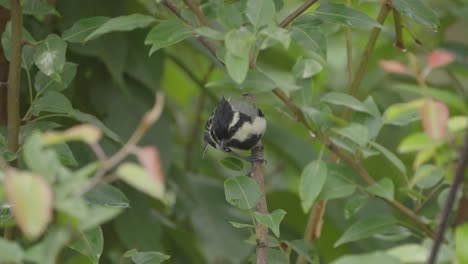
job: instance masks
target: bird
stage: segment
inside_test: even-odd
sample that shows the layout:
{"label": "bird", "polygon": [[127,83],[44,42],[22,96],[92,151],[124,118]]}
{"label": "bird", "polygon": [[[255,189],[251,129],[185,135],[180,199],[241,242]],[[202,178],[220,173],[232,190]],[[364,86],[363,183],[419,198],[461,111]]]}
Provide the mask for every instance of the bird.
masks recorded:
{"label": "bird", "polygon": [[253,104],[242,101],[229,98],[227,100],[223,97],[207,121],[205,126],[204,137],[205,145],[203,154],[205,154],[209,146],[227,153],[236,157],[250,162],[257,161],[264,161],[263,158],[256,156],[244,156],[232,150],[234,149],[241,150],[250,150],[256,146],[263,136],[266,130],[267,124],[265,117],[262,111]]}

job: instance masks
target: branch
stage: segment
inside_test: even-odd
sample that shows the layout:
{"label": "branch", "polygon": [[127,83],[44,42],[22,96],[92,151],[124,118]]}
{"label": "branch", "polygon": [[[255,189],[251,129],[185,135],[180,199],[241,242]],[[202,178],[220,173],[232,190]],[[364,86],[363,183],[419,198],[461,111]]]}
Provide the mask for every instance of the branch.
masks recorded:
{"label": "branch", "polygon": [[278,26],[283,28],[290,24],[291,22],[303,13],[311,6],[317,2],[319,0],[308,0],[300,6],[283,20]]}
{"label": "branch", "polygon": [[[370,57],[375,45],[377,39],[382,28],[375,27],[371,33],[360,63],[352,84],[349,90],[349,95],[355,96],[364,77]],[[389,12],[391,9],[390,5],[387,0],[382,3],[379,14],[377,18],[377,22],[382,25],[387,17]]]}
{"label": "branch", "polygon": [[210,23],[206,16],[203,13],[197,4],[192,0],[184,0],[184,2],[192,11],[196,16],[202,25],[207,26],[205,27],[210,27]]}
{"label": "branch", "polygon": [[396,47],[402,51],[406,51],[406,49],[404,45],[402,30],[402,20],[401,15],[397,10],[393,8],[393,12],[395,31],[396,38],[395,41],[395,47]]}
{"label": "branch", "polygon": [[434,264],[436,260],[440,247],[442,243],[444,234],[448,224],[448,219],[452,210],[456,196],[456,194],[460,186],[464,176],[465,169],[468,164],[468,132],[467,130],[463,148],[461,149],[460,156],[457,166],[454,179],[449,191],[449,193],[442,212],[439,220],[439,224],[429,258],[426,263],[429,264]]}
{"label": "branch", "polygon": [[11,152],[16,153],[19,146],[19,127],[20,123],[19,106],[19,96],[21,72],[22,39],[22,30],[23,26],[20,0],[11,0],[11,14],[12,34],[11,47],[12,45],[11,58],[9,67],[8,86],[7,96],[8,104],[7,106],[8,110],[8,147]]}
{"label": "branch", "polygon": [[[262,162],[263,154],[263,146],[261,140],[253,150],[252,148],[252,156],[259,157],[259,161],[253,161],[252,163],[253,177],[259,186],[261,192],[261,196],[256,206],[256,211],[262,214],[268,214],[268,210],[267,206],[264,180],[263,167],[263,160]],[[258,222],[256,224],[256,233],[257,237],[256,254],[257,258],[256,263],[259,264],[267,264],[267,258],[268,236],[268,227]]]}

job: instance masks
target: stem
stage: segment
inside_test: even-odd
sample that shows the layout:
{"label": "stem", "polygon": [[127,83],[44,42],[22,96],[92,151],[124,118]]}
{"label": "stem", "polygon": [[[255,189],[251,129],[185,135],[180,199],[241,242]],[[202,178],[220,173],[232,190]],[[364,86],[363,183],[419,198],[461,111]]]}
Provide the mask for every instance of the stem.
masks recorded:
{"label": "stem", "polygon": [[[323,222],[323,218],[326,210],[327,200],[322,200],[317,203],[314,206],[312,210],[309,215],[308,221],[305,232],[304,233],[304,240],[309,241],[313,241],[319,238],[320,237],[321,229]],[[306,260],[303,256],[299,256],[297,260],[296,264],[305,264]]]}
{"label": "stem", "polygon": [[303,13],[311,6],[317,2],[319,0],[308,0],[300,6],[283,20],[279,25],[279,27],[283,27],[283,28],[290,24],[291,22]]}
{"label": "stem", "polygon": [[395,41],[395,47],[396,47],[402,51],[406,51],[405,45],[404,44],[402,30],[403,26],[402,25],[402,21],[401,14],[394,8],[393,7],[393,12],[395,31],[396,38]]}
{"label": "stem", "polygon": [[11,58],[9,67],[8,86],[8,96],[7,94],[8,102],[8,147],[10,151],[15,153],[18,149],[19,145],[19,127],[20,123],[19,108],[19,95],[21,71],[22,38],[22,14],[20,0],[11,0],[11,14],[12,36],[12,40],[11,47],[12,45]]}
{"label": "stem", "polygon": [[184,0],[184,2],[192,11],[196,16],[202,25],[207,26],[205,27],[210,27],[210,23],[206,16],[203,13],[197,4],[192,0]]}
{"label": "stem", "polygon": [[[375,27],[370,34],[369,39],[364,52],[361,59],[358,69],[355,75],[355,77],[349,90],[349,95],[355,96],[364,77],[370,57],[375,45],[377,39],[382,28]],[[377,18],[377,22],[382,25],[387,17],[389,12],[391,8],[388,2],[384,1],[381,6],[379,14]]]}
{"label": "stem", "polygon": [[[261,140],[256,147],[252,151],[252,156],[260,157],[258,158],[261,160],[252,162],[253,177],[259,186],[261,192],[261,196],[256,206],[256,211],[262,214],[268,214],[268,210],[267,206],[265,189],[263,167],[263,161],[261,161],[263,157],[263,146]],[[257,264],[267,264],[267,257],[268,235],[268,227],[258,222],[256,222],[257,245],[256,246]]]}
{"label": "stem", "polygon": [[448,219],[452,210],[456,196],[456,194],[460,186],[464,176],[464,171],[468,164],[468,133],[467,131],[465,138],[464,146],[461,150],[460,155],[457,166],[454,179],[449,191],[449,193],[442,212],[439,220],[439,224],[429,258],[426,263],[429,264],[434,264],[436,260],[440,247],[442,243],[444,234],[448,224]]}

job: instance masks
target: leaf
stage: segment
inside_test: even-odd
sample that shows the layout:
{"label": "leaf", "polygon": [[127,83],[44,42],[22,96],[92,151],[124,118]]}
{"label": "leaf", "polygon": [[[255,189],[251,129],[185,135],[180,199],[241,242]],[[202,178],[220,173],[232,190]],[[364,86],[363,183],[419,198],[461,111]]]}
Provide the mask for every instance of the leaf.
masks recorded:
{"label": "leaf", "polygon": [[320,63],[313,59],[307,59],[300,57],[296,62],[292,70],[296,78],[305,79],[309,78],[319,73],[323,70],[323,67]]}
{"label": "leaf", "polygon": [[[1,40],[5,58],[9,61],[11,60],[12,34],[11,22],[9,20],[5,27],[5,29],[2,35],[2,39]],[[34,60],[34,54],[36,47],[29,45],[24,45],[22,51],[22,67],[29,70],[33,66]],[[35,39],[32,36],[24,27],[22,30],[22,36],[25,41],[32,43],[36,43]]]}
{"label": "leaf", "polygon": [[27,249],[25,259],[34,263],[49,264],[55,264],[58,256],[62,248],[67,244],[70,239],[72,235],[68,229],[62,227],[52,226],[45,235],[43,239],[39,242]]}
{"label": "leaf", "polygon": [[39,98],[31,107],[31,113],[36,116],[37,116],[42,112],[58,113],[63,114],[68,114],[72,112],[73,108],[69,100],[62,94],[58,92],[53,91],[49,91],[44,95]]}
{"label": "leaf", "polygon": [[216,40],[224,40],[225,38],[225,34],[222,32],[216,30],[209,27],[200,27],[195,29],[195,33],[196,33],[202,36]]}
{"label": "leaf", "polygon": [[73,26],[62,33],[62,39],[69,42],[74,43],[84,43],[90,34],[94,32],[96,29],[101,27],[105,23],[111,19],[109,17],[97,16],[98,17],[93,17],[81,19],[73,24]]}
{"label": "leaf", "polygon": [[261,27],[261,26],[269,24],[273,22],[273,18],[276,12],[274,2],[270,0],[247,0],[246,9],[246,15],[249,20],[254,27],[257,28]]}
{"label": "leaf", "polygon": [[36,91],[40,91],[43,93],[50,90],[55,91],[62,91],[66,89],[74,78],[76,74],[77,70],[77,64],[66,62],[63,69],[61,73],[52,77],[44,74],[44,73],[40,71],[36,74],[35,78],[34,87]]}
{"label": "leaf", "polygon": [[285,29],[280,27],[274,26],[269,26],[260,30],[259,34],[265,38],[262,42],[260,48],[262,50],[274,45],[279,42],[286,50],[289,48],[291,39],[290,33]]}
{"label": "leaf", "polygon": [[50,76],[54,74],[59,74],[61,73],[66,61],[66,53],[67,45],[65,41],[61,39],[58,35],[50,34],[47,38],[38,45],[35,52],[34,59],[36,65],[45,75]]}
{"label": "leaf", "polygon": [[367,203],[369,199],[367,196],[361,195],[356,195],[347,200],[345,207],[345,218],[348,219],[349,219],[356,213]]}
{"label": "leaf", "polygon": [[383,28],[380,24],[365,13],[353,8],[347,6],[343,4],[325,3],[327,4],[321,4],[313,13],[320,19],[327,22],[339,24],[349,27],[370,28],[376,27],[379,28]]}
{"label": "leaf", "polygon": [[236,158],[232,157],[227,157],[223,159],[222,158],[221,163],[222,165],[231,170],[238,171],[242,171],[243,169],[243,165],[242,161]]}
{"label": "leaf", "polygon": [[431,138],[436,140],[445,138],[448,133],[448,127],[449,111],[447,105],[439,101],[434,100],[430,99],[426,99],[420,109],[420,113],[423,126],[425,133]]}
{"label": "leaf", "polygon": [[334,170],[329,170],[325,183],[317,199],[322,200],[328,200],[342,198],[347,197],[353,194],[356,188],[356,186],[352,182],[339,172]]}
{"label": "leaf", "polygon": [[401,264],[401,262],[397,259],[387,254],[380,252],[376,251],[371,253],[355,255],[350,255],[341,257],[333,262],[331,263],[334,264],[373,264],[377,263],[382,264]]}
{"label": "leaf", "polygon": [[377,182],[365,188],[370,193],[388,200],[394,200],[394,185],[391,179],[387,178],[383,178]]}
{"label": "leaf", "polygon": [[165,200],[164,193],[165,195],[165,189],[164,184],[161,179],[150,174],[142,167],[134,163],[127,162],[122,164],[118,167],[117,172],[118,177],[133,187],[161,201]]}
{"label": "leaf", "polygon": [[243,28],[230,30],[225,37],[225,42],[226,48],[228,52],[235,56],[244,58],[249,56],[251,48],[255,41],[255,36],[249,31],[246,28],[242,27]]}
{"label": "leaf", "polygon": [[44,143],[48,145],[65,143],[71,141],[82,141],[89,144],[95,144],[101,139],[102,133],[97,127],[90,125],[86,124],[82,124],[70,128],[66,130],[62,131],[49,131],[44,133],[43,137]]}
{"label": "leaf", "polygon": [[12,206],[13,213],[20,229],[22,232],[28,239],[33,240],[39,237],[45,230],[48,224],[52,219],[52,190],[48,183],[41,177],[29,172],[24,172],[12,171],[8,173],[4,183],[8,201]]}
{"label": "leaf", "polygon": [[[84,196],[89,203],[100,205],[108,207],[121,208],[126,208],[130,207],[130,203],[128,199],[122,191],[111,185],[103,183],[100,183],[95,187],[84,195]],[[77,174],[72,177],[78,176]],[[84,173],[86,172],[81,172]]]}
{"label": "leaf", "polygon": [[299,45],[303,48],[306,53],[312,52],[318,54],[322,59],[326,59],[327,55],[327,41],[326,37],[322,31],[320,27],[315,26],[312,24],[294,24],[291,28],[291,38]]}
{"label": "leaf", "polygon": [[409,124],[420,119],[420,115],[419,110],[422,105],[424,101],[421,99],[410,101],[409,102],[401,103],[394,104],[387,108],[384,113],[384,123],[388,124],[400,126],[404,126]]}
{"label": "leaf", "polygon": [[425,189],[432,188],[444,178],[444,170],[441,168],[431,164],[427,164],[419,167],[415,173],[415,174],[411,180],[410,185],[410,186],[414,186],[415,185],[421,189]]}
{"label": "leaf", "polygon": [[432,140],[424,133],[413,133],[404,138],[400,143],[397,149],[399,153],[407,153],[419,151],[435,147],[441,144],[440,142]]}
{"label": "leaf", "polygon": [[367,113],[371,115],[375,114],[369,109],[361,102],[354,98],[354,97],[344,93],[330,92],[323,96],[320,100],[327,103],[335,105],[344,106],[352,109],[356,111]]}
{"label": "leaf", "polygon": [[144,147],[140,149],[135,153],[140,163],[144,168],[149,175],[157,180],[160,184],[164,186],[165,179],[164,176],[159,152],[157,148],[153,146],[147,146],[149,147]]}
{"label": "leaf", "polygon": [[320,193],[325,183],[327,176],[327,167],[326,163],[321,160],[315,160],[307,165],[302,171],[299,189],[299,195],[301,199],[302,203],[302,207],[304,212],[308,212]]}
{"label": "leaf", "polygon": [[186,25],[183,21],[177,18],[172,18],[162,22],[151,29],[144,41],[145,45],[152,45],[149,55],[153,54],[156,51],[167,46],[173,45],[193,35],[192,29]]}
{"label": "leaf", "polygon": [[[52,15],[58,15],[58,13],[52,5],[46,0],[24,0],[21,2],[22,8],[22,13],[24,14],[38,16],[43,16],[51,14]],[[0,5],[5,7],[6,8],[10,9],[11,7],[10,1],[6,0],[1,0]]]}
{"label": "leaf", "polygon": [[249,67],[249,57],[239,57],[229,52],[227,52],[224,60],[225,60],[227,70],[229,75],[237,84],[241,84],[245,79],[246,78]]}
{"label": "leaf", "polygon": [[410,17],[416,21],[426,26],[431,27],[435,31],[437,31],[440,25],[439,19],[435,13],[426,5],[424,1],[420,0],[393,0],[392,3],[393,7],[400,12]]}
{"label": "leaf", "polygon": [[237,177],[229,178],[224,182],[225,196],[227,202],[236,207],[240,209],[250,209],[256,206],[257,203],[261,196],[260,188],[256,182],[252,178],[245,176],[239,176]]}
{"label": "leaf", "polygon": [[457,133],[465,130],[468,129],[468,116],[454,116],[450,118],[448,122],[448,129],[450,133]]}
{"label": "leaf", "polygon": [[237,28],[241,27],[244,22],[243,16],[244,14],[245,13],[240,10],[240,4],[236,2],[232,3],[223,1],[217,1],[217,16],[219,20],[220,24],[229,29],[233,28]]}
{"label": "leaf", "polygon": [[100,37],[101,35],[116,31],[131,31],[138,28],[142,28],[146,27],[155,21],[153,17],[140,14],[132,14],[130,15],[117,17],[109,19],[91,33],[84,39],[87,41]]}
{"label": "leaf", "polygon": [[257,70],[263,74],[275,84],[279,88],[284,91],[288,93],[288,92],[301,89],[301,86],[297,85],[293,74],[289,71],[283,70],[271,65],[259,62],[257,65]]}
{"label": "leaf", "polygon": [[393,153],[383,146],[373,141],[370,141],[370,144],[388,159],[403,175],[406,175],[406,168],[403,162]]}
{"label": "leaf", "polygon": [[368,143],[369,139],[368,131],[367,127],[364,126],[356,123],[352,123],[344,127],[334,129],[335,133],[336,133],[350,140],[355,143],[361,147],[363,147]]}
{"label": "leaf", "polygon": [[71,118],[73,118],[80,122],[89,123],[94,125],[103,131],[105,135],[111,139],[116,142],[121,142],[120,138],[115,132],[110,129],[101,121],[94,116],[90,115],[91,114],[84,113],[78,110],[74,109],[70,114]]}
{"label": "leaf", "polygon": [[255,226],[251,224],[240,223],[231,221],[228,222],[234,227],[237,228],[254,228]]}
{"label": "leaf", "polygon": [[300,239],[301,240],[286,241],[287,244],[295,251],[296,251],[299,256],[301,256],[310,263],[318,263],[320,262],[315,262],[317,255],[314,251],[313,245],[308,241]]}
{"label": "leaf", "polygon": [[379,60],[379,66],[384,70],[391,73],[399,74],[403,74],[407,73],[407,70],[405,65],[398,61],[394,60]]}
{"label": "leaf", "polygon": [[455,231],[455,250],[457,259],[459,263],[468,263],[468,251],[466,250],[466,246],[468,243],[468,223],[467,225],[466,223],[462,225],[457,227]]}
{"label": "leaf", "polygon": [[451,63],[455,60],[455,56],[451,53],[447,51],[441,50],[434,50],[427,56],[426,65],[432,69],[437,68],[444,67]]}
{"label": "leaf", "polygon": [[402,263],[423,263],[427,260],[429,256],[429,252],[428,249],[421,245],[417,244],[404,244],[392,248],[387,250],[386,253],[389,255],[399,259]]}
{"label": "leaf", "polygon": [[151,251],[149,252],[139,252],[135,254],[131,257],[133,263],[138,264],[159,264],[166,260],[170,259],[170,256],[159,252]]}
{"label": "leaf", "polygon": [[73,241],[67,246],[77,251],[81,254],[85,256],[89,257],[93,264],[98,264],[101,255],[103,251],[104,242],[103,233],[100,227],[96,227],[85,232],[80,232],[78,238]]}
{"label": "leaf", "polygon": [[284,264],[289,263],[288,255],[287,257],[282,251],[278,249],[268,248],[267,251],[267,263],[270,264]]}
{"label": "leaf", "polygon": [[0,263],[19,263],[23,260],[24,253],[21,247],[15,242],[10,241],[2,238],[0,238],[0,252],[3,252],[0,256]]}
{"label": "leaf", "polygon": [[334,246],[337,247],[343,244],[360,240],[371,237],[376,234],[384,232],[388,230],[392,227],[396,225],[396,220],[390,217],[381,215],[370,218],[364,218],[359,220],[350,226],[335,243]]}
{"label": "leaf", "polygon": [[287,212],[281,209],[278,209],[269,214],[263,214],[258,212],[254,212],[254,216],[257,221],[266,226],[270,229],[272,230],[276,237],[280,238],[280,224]]}

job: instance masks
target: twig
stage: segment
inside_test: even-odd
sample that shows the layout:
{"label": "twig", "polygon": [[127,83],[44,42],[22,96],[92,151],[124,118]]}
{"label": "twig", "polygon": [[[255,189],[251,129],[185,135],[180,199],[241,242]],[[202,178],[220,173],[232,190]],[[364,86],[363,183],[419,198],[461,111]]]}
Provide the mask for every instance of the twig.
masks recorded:
{"label": "twig", "polygon": [[453,207],[457,192],[460,186],[464,176],[465,169],[468,164],[468,131],[466,134],[463,148],[461,149],[460,156],[457,166],[454,179],[449,191],[449,193],[439,220],[439,223],[435,239],[431,249],[430,255],[426,263],[429,264],[434,264],[436,260],[440,247],[442,243],[444,234],[448,224],[448,219]]}
{"label": "twig", "polygon": [[[259,186],[261,192],[261,196],[256,206],[256,211],[262,214],[268,214],[268,210],[266,200],[266,196],[264,180],[263,167],[263,161],[261,161],[263,157],[263,146],[260,140],[257,146],[252,149],[252,155],[260,158],[260,161],[254,161],[252,163],[253,177]],[[256,262],[258,264],[267,264],[267,258],[268,236],[268,227],[258,222],[256,224],[256,232],[257,238],[256,253],[257,257]]]}
{"label": "twig", "polygon": [[164,105],[164,96],[158,93],[155,104],[152,109],[145,114],[140,122],[139,126],[136,129],[130,138],[124,146],[112,156],[102,162],[101,166],[89,183],[75,193],[75,196],[80,196],[94,188],[98,184],[102,181],[105,176],[107,172],[119,163],[132,152],[135,146],[141,139],[146,132],[152,124],[158,120],[162,113]]}
{"label": "twig", "polygon": [[406,51],[406,50],[403,39],[402,28],[402,21],[401,14],[394,8],[393,7],[393,12],[395,31],[395,38],[396,36],[395,43],[395,47],[396,47],[402,51]]}
{"label": "twig", "polygon": [[291,22],[303,13],[311,6],[317,2],[319,0],[308,0],[300,6],[283,20],[279,25],[279,27],[283,27],[283,28],[290,24]]}
{"label": "twig", "polygon": [[184,0],[184,2],[192,11],[196,16],[202,25],[209,27],[210,27],[210,23],[206,16],[203,13],[198,5],[192,0]]}
{"label": "twig", "polygon": [[[310,213],[308,218],[308,222],[304,234],[304,240],[309,241],[313,241],[319,238],[320,234],[327,203],[327,200],[322,200],[317,203],[314,206]],[[303,256],[299,256],[296,262],[296,264],[305,264],[306,262],[305,258]]]}
{"label": "twig", "polygon": [[11,58],[9,67],[8,86],[8,135],[8,149],[15,154],[19,146],[19,127],[20,123],[19,106],[19,96],[21,72],[22,37],[22,14],[20,0],[11,0],[11,18],[12,32],[11,47],[12,45]]}
{"label": "twig", "polygon": [[[375,45],[377,39],[381,30],[379,27],[375,27],[370,34],[369,39],[364,52],[361,59],[358,69],[356,73],[352,84],[349,90],[349,95],[355,96],[364,77],[370,57]],[[385,0],[382,4],[376,21],[382,25],[387,17],[391,7],[387,0]]]}

